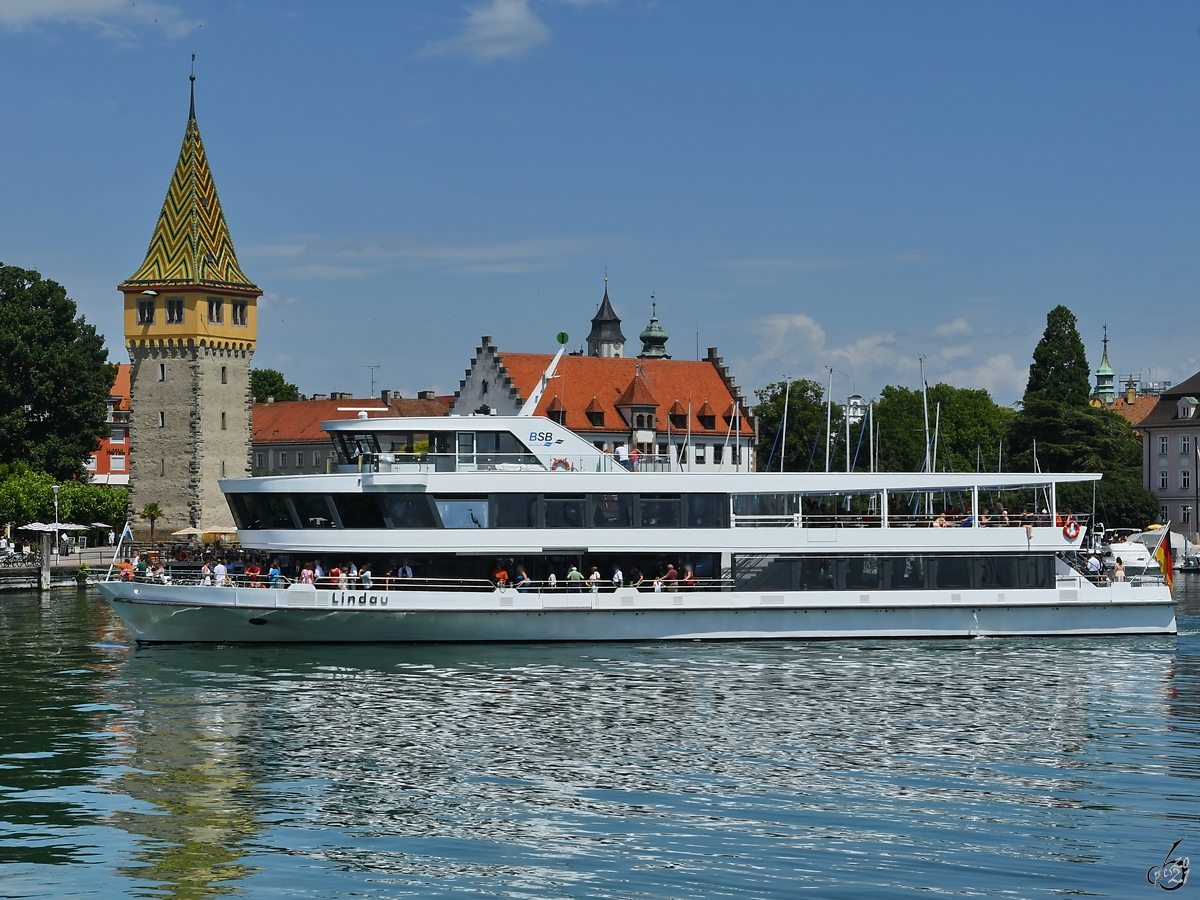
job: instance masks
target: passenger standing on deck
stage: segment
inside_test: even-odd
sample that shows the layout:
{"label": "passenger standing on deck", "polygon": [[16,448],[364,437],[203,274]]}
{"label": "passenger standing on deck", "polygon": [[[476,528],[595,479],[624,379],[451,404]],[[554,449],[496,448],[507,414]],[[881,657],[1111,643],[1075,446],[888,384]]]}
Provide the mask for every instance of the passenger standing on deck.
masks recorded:
{"label": "passenger standing on deck", "polygon": [[202,566],[201,573],[201,586],[212,586],[212,569],[208,560],[205,560]]}
{"label": "passenger standing on deck", "polygon": [[400,567],[397,572],[397,577],[401,578],[410,579],[413,577],[413,572],[407,559],[404,559]]}
{"label": "passenger standing on deck", "polygon": [[583,574],[578,570],[576,566],[571,566],[566,578],[568,583],[568,589],[572,591],[577,591],[581,590],[583,584],[584,578]]}
{"label": "passenger standing on deck", "polygon": [[623,586],[623,574],[619,566],[619,565],[614,564],[612,577],[611,579],[614,591]]}
{"label": "passenger standing on deck", "polygon": [[639,470],[640,462],[640,452],[635,444],[630,450],[629,456],[630,470],[636,472]]}
{"label": "passenger standing on deck", "polygon": [[358,582],[359,572],[358,568],[354,562],[352,561],[349,566],[347,573],[347,580],[348,586],[351,590],[356,587]]}
{"label": "passenger standing on deck", "polygon": [[642,586],[645,580],[645,576],[640,571],[637,567],[631,568],[631,586],[636,590],[642,590]]}
{"label": "passenger standing on deck", "polygon": [[1121,558],[1117,557],[1113,572],[1113,580],[1116,582],[1124,582],[1126,579],[1126,568]]}
{"label": "passenger standing on deck", "polygon": [[268,571],[268,581],[271,588],[276,588],[281,578],[281,573],[278,561],[277,560],[273,560]]}
{"label": "passenger standing on deck", "polygon": [[507,589],[509,577],[508,573],[504,567],[502,562],[498,561],[492,575],[492,579],[500,589]]}
{"label": "passenger standing on deck", "polygon": [[315,584],[315,573],[306,562],[299,575],[299,582],[302,584]]}
{"label": "passenger standing on deck", "polygon": [[587,579],[590,585],[591,591],[593,593],[598,593],[601,580],[602,582],[602,577],[597,566],[592,566],[591,571]]}
{"label": "passenger standing on deck", "polygon": [[369,562],[365,562],[363,566],[358,571],[359,582],[364,590],[370,590],[372,586],[372,579]]}
{"label": "passenger standing on deck", "polygon": [[335,563],[331,568],[328,574],[329,584],[331,588],[344,588],[344,581],[340,567]]}
{"label": "passenger standing on deck", "polygon": [[623,444],[619,444],[616,448],[616,457],[618,461],[623,468],[630,469],[629,452],[627,445]]}
{"label": "passenger standing on deck", "polygon": [[515,586],[519,593],[527,593],[532,583],[523,565],[517,565],[515,570],[516,574],[515,582]]}
{"label": "passenger standing on deck", "polygon": [[324,581],[326,574],[319,559],[315,561],[314,570],[314,584],[319,587],[325,587]]}
{"label": "passenger standing on deck", "polygon": [[673,563],[669,564],[665,573],[661,578],[665,583],[666,587],[673,589],[677,587],[679,575]]}
{"label": "passenger standing on deck", "polygon": [[690,590],[695,590],[697,586],[696,579],[692,567],[685,567],[685,575],[683,580],[685,589]]}
{"label": "passenger standing on deck", "polygon": [[213,568],[214,582],[216,587],[222,587],[229,586],[228,571],[223,561],[219,559]]}

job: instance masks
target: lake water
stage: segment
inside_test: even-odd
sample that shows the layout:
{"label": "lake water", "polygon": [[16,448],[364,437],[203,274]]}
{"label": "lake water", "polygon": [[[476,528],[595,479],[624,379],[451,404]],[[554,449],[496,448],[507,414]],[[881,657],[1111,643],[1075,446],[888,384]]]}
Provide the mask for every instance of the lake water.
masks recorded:
{"label": "lake water", "polygon": [[1200,852],[1200,582],[1181,575],[1178,638],[978,640],[957,642],[749,643],[135,648],[98,593],[0,594],[0,897],[574,898],[967,897],[1159,896],[1145,875],[1183,837],[1178,853]]}

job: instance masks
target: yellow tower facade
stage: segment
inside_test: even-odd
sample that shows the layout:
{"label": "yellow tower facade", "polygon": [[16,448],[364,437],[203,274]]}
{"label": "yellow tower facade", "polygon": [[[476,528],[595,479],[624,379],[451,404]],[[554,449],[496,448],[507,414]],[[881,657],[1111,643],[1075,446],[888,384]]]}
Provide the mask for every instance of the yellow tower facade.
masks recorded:
{"label": "yellow tower facade", "polygon": [[257,301],[263,292],[243,274],[233,247],[195,117],[193,77],[192,99],[182,148],[146,257],[136,272],[117,287],[124,296],[124,335],[131,362],[130,500],[135,515],[148,503],[159,503],[165,514],[155,529],[162,533],[188,526],[204,528],[232,527],[233,520],[218,483],[221,478],[250,476],[251,418],[250,366],[257,336]]}

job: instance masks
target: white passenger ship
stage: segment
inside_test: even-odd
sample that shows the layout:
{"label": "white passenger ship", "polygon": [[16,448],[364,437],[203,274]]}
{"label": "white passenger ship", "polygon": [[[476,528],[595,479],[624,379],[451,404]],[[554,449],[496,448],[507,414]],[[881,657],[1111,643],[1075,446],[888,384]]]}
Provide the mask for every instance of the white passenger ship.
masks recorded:
{"label": "white passenger ship", "polygon": [[[887,638],[1046,635],[1174,634],[1176,627],[1172,598],[1161,578],[1145,577],[1122,583],[1092,583],[1068,562],[1083,536],[1057,509],[1057,486],[1100,476],[1037,474],[753,473],[731,458],[719,473],[689,473],[685,455],[643,461],[635,472],[551,420],[529,416],[364,419],[323,422],[337,449],[337,466],[327,474],[263,477],[223,481],[242,545],[278,561],[285,576],[276,586],[252,586],[243,579],[229,586],[106,581],[99,588],[139,642],[405,642]],[[296,573],[319,560],[325,568],[366,564],[373,576],[342,587],[296,583]],[[586,577],[595,565],[602,580],[591,585],[566,580],[572,565]],[[983,521],[999,500],[1010,512]],[[518,565],[531,581],[515,585]],[[679,579],[658,579],[673,566]],[[499,568],[508,572],[507,583],[493,578]]]}

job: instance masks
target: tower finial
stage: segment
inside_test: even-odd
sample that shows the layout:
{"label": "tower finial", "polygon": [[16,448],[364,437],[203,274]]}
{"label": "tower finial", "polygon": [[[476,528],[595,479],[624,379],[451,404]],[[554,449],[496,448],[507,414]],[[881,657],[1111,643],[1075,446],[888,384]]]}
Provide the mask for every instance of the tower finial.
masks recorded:
{"label": "tower finial", "polygon": [[196,57],[194,53],[190,55],[192,64],[189,77],[190,85],[190,102],[189,119],[195,119],[194,98],[194,84],[195,80],[194,69],[194,64]]}

